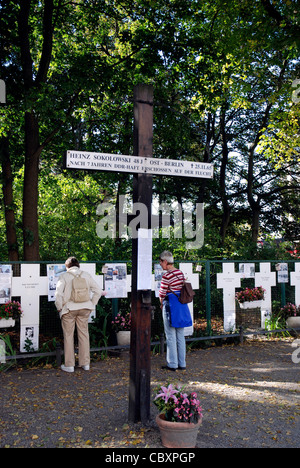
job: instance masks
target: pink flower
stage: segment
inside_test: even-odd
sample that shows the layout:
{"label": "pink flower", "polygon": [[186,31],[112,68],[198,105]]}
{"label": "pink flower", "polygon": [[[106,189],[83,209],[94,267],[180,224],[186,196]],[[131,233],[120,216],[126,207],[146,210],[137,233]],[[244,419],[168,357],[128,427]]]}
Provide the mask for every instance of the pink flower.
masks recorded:
{"label": "pink flower", "polygon": [[165,402],[168,402],[169,399],[173,399],[176,403],[177,400],[177,397],[174,396],[178,393],[178,390],[173,389],[173,387],[171,383],[168,387],[161,387],[162,393],[158,394],[155,399],[157,399],[161,397]]}

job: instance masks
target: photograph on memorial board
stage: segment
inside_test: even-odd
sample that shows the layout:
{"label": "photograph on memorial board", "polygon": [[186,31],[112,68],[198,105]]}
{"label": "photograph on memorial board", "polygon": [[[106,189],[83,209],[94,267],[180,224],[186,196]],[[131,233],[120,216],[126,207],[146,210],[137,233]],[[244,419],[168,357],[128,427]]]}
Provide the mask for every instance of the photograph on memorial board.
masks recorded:
{"label": "photograph on memorial board", "polygon": [[162,265],[156,264],[154,266],[154,271],[155,289],[155,297],[159,297],[159,293],[162,277],[164,273],[164,271],[161,266]]}
{"label": "photograph on memorial board", "polygon": [[253,263],[246,263],[244,264],[239,264],[239,273],[241,274],[241,278],[245,279],[246,278],[254,278],[255,276],[255,264]]}
{"label": "photograph on memorial board", "polygon": [[66,272],[66,268],[64,264],[49,264],[47,266],[48,288],[48,301],[51,302],[55,301],[55,296],[56,286],[60,275]]}
{"label": "photograph on memorial board", "polygon": [[35,324],[36,325],[21,325],[20,342],[20,351],[22,352],[26,352],[37,351],[39,347],[39,326]]}
{"label": "photograph on memorial board", "polygon": [[1,265],[0,266],[0,304],[8,303],[11,299],[11,295],[12,275],[12,266],[3,264]]}
{"label": "photograph on memorial board", "polygon": [[289,282],[288,269],[288,264],[286,263],[281,263],[276,266],[276,267],[278,274],[278,283],[287,283]]}
{"label": "photograph on memorial board", "polygon": [[105,288],[104,288],[107,293],[105,298],[127,298],[127,264],[108,264],[103,268],[104,276],[104,282]]}

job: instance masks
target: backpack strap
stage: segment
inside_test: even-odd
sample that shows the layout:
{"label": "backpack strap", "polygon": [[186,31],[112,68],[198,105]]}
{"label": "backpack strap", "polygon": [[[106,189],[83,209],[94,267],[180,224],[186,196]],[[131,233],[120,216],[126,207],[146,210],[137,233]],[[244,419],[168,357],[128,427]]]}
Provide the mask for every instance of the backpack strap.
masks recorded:
{"label": "backpack strap", "polygon": [[[179,296],[178,298],[177,294],[174,293],[171,289],[170,287],[170,293],[174,294],[177,298],[179,301]],[[175,274],[171,272],[173,271],[168,271],[175,277],[177,276],[175,275],[173,275]],[[185,282],[185,278],[184,278],[182,288]],[[181,272],[183,276],[184,277],[184,274]]]}
{"label": "backpack strap", "polygon": [[69,276],[71,276],[73,280],[74,278],[82,275],[83,271],[79,272],[81,273],[72,274],[74,273],[66,272]]}

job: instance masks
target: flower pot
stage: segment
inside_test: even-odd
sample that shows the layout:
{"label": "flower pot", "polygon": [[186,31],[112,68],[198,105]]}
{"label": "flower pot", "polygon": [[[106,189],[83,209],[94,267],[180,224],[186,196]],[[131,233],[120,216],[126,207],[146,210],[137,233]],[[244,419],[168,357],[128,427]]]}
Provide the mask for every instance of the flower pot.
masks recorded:
{"label": "flower pot", "polygon": [[156,418],[156,422],[160,430],[161,438],[163,446],[169,448],[195,448],[199,429],[202,423],[202,418],[200,418],[197,424],[180,422],[175,422],[165,421],[165,414],[159,414]]}
{"label": "flower pot", "polygon": [[119,331],[117,334],[117,342],[119,346],[129,346],[130,344],[131,332],[129,331]]}
{"label": "flower pot", "polygon": [[4,328],[13,327],[15,326],[15,320],[11,318],[8,319],[2,318],[0,320],[0,328]]}
{"label": "flower pot", "polygon": [[257,308],[253,309],[241,309],[236,311],[236,324],[239,328],[241,326],[244,328],[260,328],[261,326],[261,310]]}
{"label": "flower pot", "polygon": [[239,303],[239,305],[241,309],[253,309],[262,307],[262,300],[258,300],[260,301],[255,301],[249,302]]}
{"label": "flower pot", "polygon": [[299,328],[300,330],[300,317],[298,316],[294,317],[289,317],[286,321],[287,328],[295,328],[293,329]]}

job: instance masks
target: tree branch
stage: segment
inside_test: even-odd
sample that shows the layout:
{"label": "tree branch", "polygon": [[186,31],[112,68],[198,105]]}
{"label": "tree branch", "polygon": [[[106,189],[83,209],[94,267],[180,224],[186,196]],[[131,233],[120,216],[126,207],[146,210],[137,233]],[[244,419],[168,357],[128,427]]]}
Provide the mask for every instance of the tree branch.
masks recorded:
{"label": "tree branch", "polygon": [[[51,142],[54,137],[61,129],[61,127],[64,122],[63,120],[60,120],[57,126],[53,129],[40,146],[39,149],[41,151]],[[77,92],[71,99],[69,107],[65,115],[66,117],[65,121],[70,115],[74,107],[74,106],[79,94],[79,92]]]}
{"label": "tree branch", "polygon": [[42,53],[38,71],[35,82],[37,85],[41,83],[46,81],[52,53],[53,37],[53,27],[52,23],[53,15],[53,0],[45,0],[44,12],[43,23],[43,42]]}
{"label": "tree branch", "polygon": [[261,2],[264,8],[271,18],[275,19],[278,24],[282,23],[282,20],[283,22],[285,18],[278,12],[274,6],[270,1],[271,0],[261,0]]}
{"label": "tree branch", "polygon": [[24,80],[24,84],[27,89],[31,87],[33,82],[32,72],[33,62],[31,55],[30,49],[29,34],[29,16],[30,10],[31,0],[24,0],[20,2],[20,10],[18,20],[18,30],[20,42],[21,61],[23,73]]}

